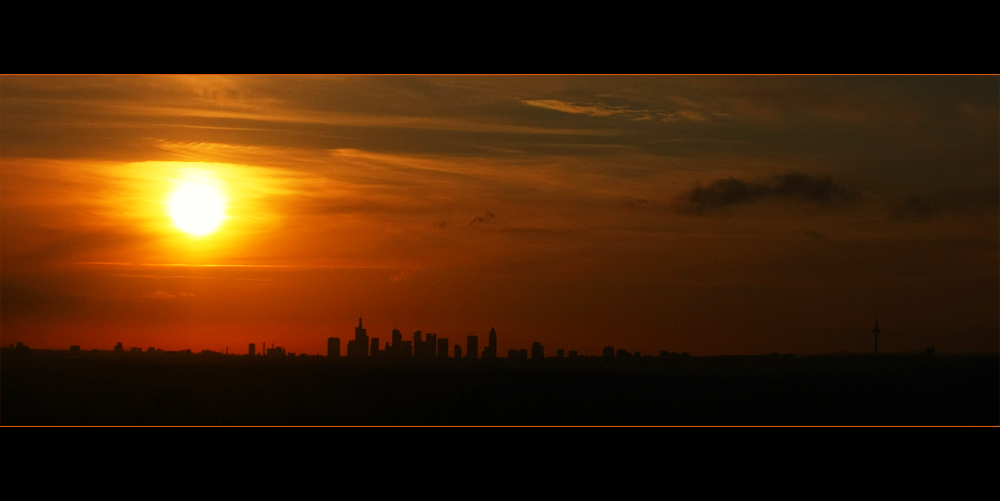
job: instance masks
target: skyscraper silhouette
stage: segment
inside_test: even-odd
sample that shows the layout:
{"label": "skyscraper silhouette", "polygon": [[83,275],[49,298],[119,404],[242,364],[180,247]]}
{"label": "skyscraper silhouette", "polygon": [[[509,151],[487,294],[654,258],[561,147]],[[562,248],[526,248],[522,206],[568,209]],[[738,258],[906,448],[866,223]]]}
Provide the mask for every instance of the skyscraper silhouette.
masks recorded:
{"label": "skyscraper silhouette", "polygon": [[426,356],[432,358],[436,356],[437,352],[437,333],[426,333],[425,335],[426,343],[425,341]]}
{"label": "skyscraper silhouette", "polygon": [[[466,352],[469,359],[476,359],[478,354],[478,336],[473,336],[471,335],[467,337],[467,348]],[[484,351],[484,359],[485,357],[485,349]]]}
{"label": "skyscraper silhouette", "polygon": [[402,335],[400,330],[394,328],[392,332],[391,339],[391,350],[385,350],[387,351],[391,351],[392,354],[397,355],[402,355],[403,350],[402,345]]}

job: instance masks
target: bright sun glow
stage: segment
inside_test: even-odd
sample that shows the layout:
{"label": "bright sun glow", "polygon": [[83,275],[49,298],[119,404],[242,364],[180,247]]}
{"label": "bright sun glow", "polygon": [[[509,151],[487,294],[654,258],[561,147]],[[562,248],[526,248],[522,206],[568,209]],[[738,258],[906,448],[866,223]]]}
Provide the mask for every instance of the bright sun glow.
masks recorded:
{"label": "bright sun glow", "polygon": [[227,200],[225,195],[215,186],[208,182],[196,180],[186,180],[179,183],[167,201],[168,213],[177,228],[194,236],[203,236],[215,231],[226,218],[225,212]]}

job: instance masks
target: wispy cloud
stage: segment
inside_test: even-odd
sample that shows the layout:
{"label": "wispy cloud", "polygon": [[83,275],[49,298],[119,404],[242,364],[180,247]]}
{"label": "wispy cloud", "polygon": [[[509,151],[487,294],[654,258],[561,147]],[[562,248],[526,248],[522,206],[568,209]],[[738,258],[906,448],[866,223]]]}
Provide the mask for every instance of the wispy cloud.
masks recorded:
{"label": "wispy cloud", "polygon": [[698,122],[704,122],[709,120],[709,115],[701,111],[686,109],[682,109],[675,112],[664,115],[661,120],[668,122],[683,120],[688,120]]}
{"label": "wispy cloud", "polygon": [[180,292],[176,294],[171,293],[163,291],[157,291],[151,294],[140,296],[144,298],[159,299],[174,299],[184,297],[190,297],[196,295],[188,292]]}
{"label": "wispy cloud", "polygon": [[620,206],[625,209],[634,212],[639,212],[647,210],[650,208],[650,202],[644,199],[632,196],[628,196],[622,200]]}
{"label": "wispy cloud", "polygon": [[886,209],[888,217],[894,220],[927,221],[941,217],[965,214],[984,214],[992,212],[995,216],[1000,193],[995,187],[979,187],[975,189],[955,189],[950,191],[930,191],[919,194],[910,195],[902,199],[890,201],[887,205]]}
{"label": "wispy cloud", "polygon": [[478,216],[474,218],[469,224],[471,225],[476,224],[481,224],[486,223],[495,219],[495,215],[491,212],[487,212],[482,216]]}
{"label": "wispy cloud", "polygon": [[389,278],[389,282],[399,282],[404,281],[409,279],[411,275],[415,270],[409,269],[399,270],[399,273]]}

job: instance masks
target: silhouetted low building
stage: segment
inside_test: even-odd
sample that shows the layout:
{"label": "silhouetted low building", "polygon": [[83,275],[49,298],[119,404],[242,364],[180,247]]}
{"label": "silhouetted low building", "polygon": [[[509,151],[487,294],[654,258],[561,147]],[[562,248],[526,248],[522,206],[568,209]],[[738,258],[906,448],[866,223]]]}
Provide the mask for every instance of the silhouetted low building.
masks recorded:
{"label": "silhouetted low building", "polygon": [[527,360],[528,356],[528,353],[526,349],[520,350],[508,350],[508,358],[514,360]]}
{"label": "silhouetted low building", "polygon": [[417,331],[414,333],[413,346],[413,356],[420,358],[432,358],[436,355],[437,347],[437,335],[433,333],[426,333],[425,339],[421,340],[421,331]]}
{"label": "silhouetted low building", "polygon": [[118,342],[115,346],[113,350],[116,353],[124,353],[124,349],[122,343]]}
{"label": "silhouetted low building", "polygon": [[606,358],[614,358],[615,354],[615,352],[614,348],[609,346],[610,347],[605,347],[603,350],[603,357]]}
{"label": "silhouetted low building", "polygon": [[578,357],[578,351],[576,350],[570,350],[568,353],[568,357],[570,358],[574,358]]}
{"label": "silhouetted low building", "polygon": [[70,347],[70,353],[73,354],[80,354],[81,350],[79,345],[73,345],[71,346]]}
{"label": "silhouetted low building", "polygon": [[556,357],[559,358],[563,358],[564,356],[564,350],[562,349],[557,349],[556,353]]}
{"label": "silhouetted low building", "polygon": [[437,346],[437,358],[448,358],[449,354],[448,350],[449,342],[447,338],[441,338],[437,340],[438,345]]}
{"label": "silhouetted low building", "polygon": [[329,337],[327,341],[327,357],[341,357],[341,342],[340,338],[334,337]]}
{"label": "silhouetted low building", "polygon": [[248,355],[251,356],[255,356],[256,354],[256,347],[255,343],[249,343],[248,350]]}

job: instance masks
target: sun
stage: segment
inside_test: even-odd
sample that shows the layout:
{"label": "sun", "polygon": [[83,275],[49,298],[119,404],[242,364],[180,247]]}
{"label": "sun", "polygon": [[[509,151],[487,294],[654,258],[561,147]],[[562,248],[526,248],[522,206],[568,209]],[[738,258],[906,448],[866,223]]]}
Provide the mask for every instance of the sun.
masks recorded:
{"label": "sun", "polygon": [[219,188],[210,182],[197,180],[185,180],[179,182],[167,201],[168,214],[177,228],[193,236],[205,236],[215,231],[226,218],[226,212],[227,198]]}

